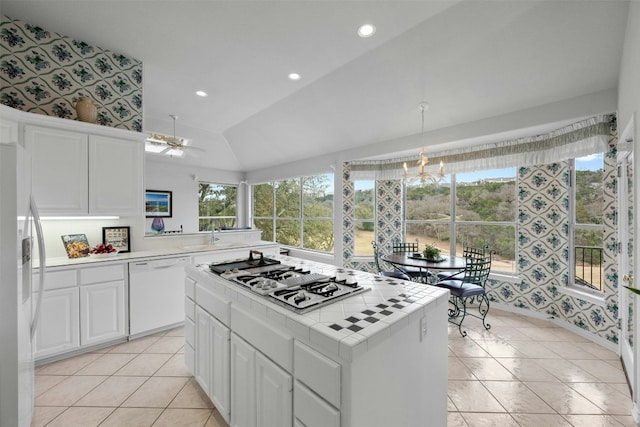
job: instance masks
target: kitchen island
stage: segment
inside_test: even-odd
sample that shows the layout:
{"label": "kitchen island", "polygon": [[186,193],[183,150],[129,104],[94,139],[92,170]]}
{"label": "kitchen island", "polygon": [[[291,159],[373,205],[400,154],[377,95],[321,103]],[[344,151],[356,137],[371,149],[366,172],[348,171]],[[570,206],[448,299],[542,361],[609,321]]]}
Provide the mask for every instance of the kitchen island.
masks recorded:
{"label": "kitchen island", "polygon": [[436,287],[379,276],[286,256],[272,256],[283,264],[332,277],[342,277],[363,287],[365,291],[326,304],[316,309],[300,313],[280,305],[271,297],[259,294],[211,271],[206,264],[188,266],[185,287],[185,361],[199,383],[225,419],[233,426],[338,426],[347,427],[368,426],[447,426],[447,317],[448,291]]}

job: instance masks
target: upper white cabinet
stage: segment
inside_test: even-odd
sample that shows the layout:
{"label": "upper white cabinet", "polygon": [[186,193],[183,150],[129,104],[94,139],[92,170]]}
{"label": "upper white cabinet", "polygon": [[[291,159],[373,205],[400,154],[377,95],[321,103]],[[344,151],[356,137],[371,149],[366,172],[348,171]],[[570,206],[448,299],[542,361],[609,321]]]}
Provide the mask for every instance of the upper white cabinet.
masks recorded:
{"label": "upper white cabinet", "polygon": [[133,216],[142,214],[144,148],[141,141],[115,138],[59,129],[28,125],[25,128],[25,144],[32,157],[33,193],[43,215],[110,215]]}

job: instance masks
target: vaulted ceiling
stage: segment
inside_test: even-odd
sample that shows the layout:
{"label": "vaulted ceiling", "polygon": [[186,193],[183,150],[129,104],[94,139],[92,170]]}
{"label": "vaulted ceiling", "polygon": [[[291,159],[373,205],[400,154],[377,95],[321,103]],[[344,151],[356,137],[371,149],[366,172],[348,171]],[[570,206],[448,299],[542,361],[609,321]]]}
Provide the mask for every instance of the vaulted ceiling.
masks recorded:
{"label": "vaulted ceiling", "polygon": [[[2,0],[2,14],[141,60],[144,64],[144,129],[169,134],[173,133],[171,114],[179,116],[176,126],[177,135],[188,138],[207,152],[184,160],[202,166],[235,171],[248,171],[341,151],[354,150],[376,144],[394,156],[394,141],[421,133],[419,103],[426,100],[431,107],[425,116],[425,130],[433,131],[617,88],[628,3],[623,1],[305,1],[122,1],[118,0],[70,1]],[[373,23],[378,31],[370,38],[359,38],[355,32],[362,23]],[[293,82],[286,76],[295,71],[303,77]],[[197,90],[207,91],[208,97],[195,96]]]}

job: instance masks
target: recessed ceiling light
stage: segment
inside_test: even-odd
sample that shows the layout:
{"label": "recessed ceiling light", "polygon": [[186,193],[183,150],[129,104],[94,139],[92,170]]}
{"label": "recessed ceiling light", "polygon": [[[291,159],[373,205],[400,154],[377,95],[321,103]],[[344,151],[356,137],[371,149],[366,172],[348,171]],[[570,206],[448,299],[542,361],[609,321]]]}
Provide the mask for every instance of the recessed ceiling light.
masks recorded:
{"label": "recessed ceiling light", "polygon": [[199,90],[197,92],[196,90],[196,95],[200,96],[201,97],[206,97],[209,95],[206,92]]}
{"label": "recessed ceiling light", "polygon": [[295,81],[300,80],[301,76],[300,74],[293,72],[289,74],[288,77],[290,80],[294,80]]}
{"label": "recessed ceiling light", "polygon": [[357,32],[359,36],[364,38],[372,36],[376,31],[376,29],[374,25],[370,24],[363,24],[365,25],[361,25],[358,29]]}

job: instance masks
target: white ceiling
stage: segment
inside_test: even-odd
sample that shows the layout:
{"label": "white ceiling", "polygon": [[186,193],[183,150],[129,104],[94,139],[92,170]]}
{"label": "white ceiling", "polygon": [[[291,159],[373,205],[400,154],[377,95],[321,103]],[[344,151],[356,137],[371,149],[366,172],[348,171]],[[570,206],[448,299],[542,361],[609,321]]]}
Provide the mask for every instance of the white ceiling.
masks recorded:
{"label": "white ceiling", "polygon": [[[186,161],[202,166],[234,171],[248,171],[381,143],[394,158],[394,141],[420,132],[419,102],[426,100],[431,106],[425,117],[425,130],[432,131],[524,110],[617,87],[628,3],[621,1],[353,1],[154,1],[2,0],[2,14],[138,59],[144,62],[144,129],[172,135],[171,113],[179,116],[175,132],[207,151]],[[363,39],[355,36],[358,25],[371,22],[378,28],[374,37]],[[302,74],[302,80],[294,82],[286,78],[291,70]],[[195,90],[206,90],[208,98],[196,97]]]}

